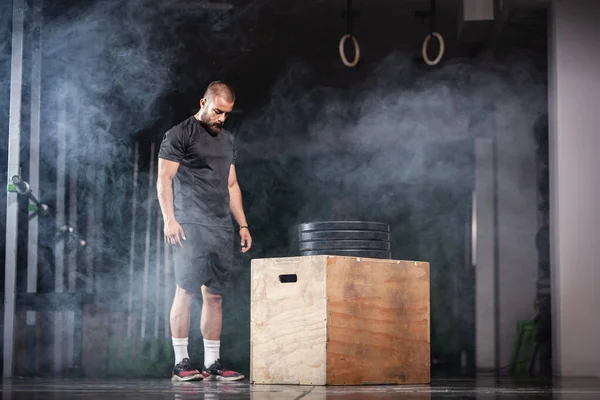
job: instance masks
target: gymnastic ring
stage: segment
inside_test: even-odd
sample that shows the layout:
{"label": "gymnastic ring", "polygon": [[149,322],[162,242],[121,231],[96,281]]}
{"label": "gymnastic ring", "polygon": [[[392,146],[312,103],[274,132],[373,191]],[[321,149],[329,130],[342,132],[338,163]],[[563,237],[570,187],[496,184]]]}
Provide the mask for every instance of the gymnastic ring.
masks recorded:
{"label": "gymnastic ring", "polygon": [[[355,67],[359,61],[360,55],[360,48],[357,39],[353,35],[347,34],[341,38],[339,45],[339,51],[342,62],[348,67]],[[346,57],[344,50],[344,42],[349,38],[351,38],[353,42],[355,50],[355,58],[351,64]]]}
{"label": "gymnastic ring", "polygon": [[[444,54],[445,50],[445,46],[443,38],[438,32],[434,32],[427,35],[423,43],[422,50],[422,55],[424,60],[428,65],[433,66],[440,62]],[[438,55],[433,61],[428,58],[427,53],[427,48],[430,40],[432,36],[436,37],[438,39],[440,46],[440,50]]]}

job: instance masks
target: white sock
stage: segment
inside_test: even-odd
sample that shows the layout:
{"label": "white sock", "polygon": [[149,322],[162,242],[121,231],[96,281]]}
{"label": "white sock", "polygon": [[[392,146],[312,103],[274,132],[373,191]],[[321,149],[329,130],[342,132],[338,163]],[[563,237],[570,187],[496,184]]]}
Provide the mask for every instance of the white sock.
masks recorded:
{"label": "white sock", "polygon": [[173,346],[175,355],[175,365],[182,361],[185,358],[189,358],[188,351],[188,338],[178,338],[172,337]]}
{"label": "white sock", "polygon": [[204,367],[208,368],[220,357],[219,352],[220,354],[220,340],[208,340],[204,339]]}

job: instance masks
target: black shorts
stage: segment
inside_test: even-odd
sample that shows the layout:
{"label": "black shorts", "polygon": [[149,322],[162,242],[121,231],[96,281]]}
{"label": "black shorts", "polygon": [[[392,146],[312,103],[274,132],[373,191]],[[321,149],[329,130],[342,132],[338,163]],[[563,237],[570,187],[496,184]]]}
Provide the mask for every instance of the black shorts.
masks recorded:
{"label": "black shorts", "polygon": [[222,295],[228,287],[231,279],[230,273],[232,269],[233,259],[233,227],[210,226],[194,224],[181,224],[186,238],[181,247],[173,245],[173,255],[175,278],[177,285],[186,290],[197,294],[201,292],[201,287],[205,284],[211,293]]}

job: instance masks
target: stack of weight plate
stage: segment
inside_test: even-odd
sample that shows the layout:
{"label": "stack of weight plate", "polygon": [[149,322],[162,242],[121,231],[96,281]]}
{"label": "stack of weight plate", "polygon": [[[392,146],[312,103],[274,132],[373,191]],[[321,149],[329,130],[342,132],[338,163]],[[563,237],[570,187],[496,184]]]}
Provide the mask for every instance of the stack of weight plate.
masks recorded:
{"label": "stack of weight plate", "polygon": [[322,221],[318,222],[301,223],[298,227],[300,252],[302,256],[319,255],[332,255],[387,259],[391,259],[390,234],[390,228],[388,224],[377,222],[353,221]]}

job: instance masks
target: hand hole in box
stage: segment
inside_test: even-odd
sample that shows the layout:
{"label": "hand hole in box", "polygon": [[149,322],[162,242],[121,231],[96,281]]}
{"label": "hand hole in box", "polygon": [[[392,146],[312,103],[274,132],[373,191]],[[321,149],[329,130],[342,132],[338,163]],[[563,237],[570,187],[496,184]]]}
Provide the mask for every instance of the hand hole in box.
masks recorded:
{"label": "hand hole in box", "polygon": [[279,275],[279,279],[281,283],[293,283],[297,282],[297,275],[295,274],[287,274],[283,275]]}

